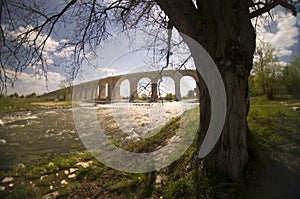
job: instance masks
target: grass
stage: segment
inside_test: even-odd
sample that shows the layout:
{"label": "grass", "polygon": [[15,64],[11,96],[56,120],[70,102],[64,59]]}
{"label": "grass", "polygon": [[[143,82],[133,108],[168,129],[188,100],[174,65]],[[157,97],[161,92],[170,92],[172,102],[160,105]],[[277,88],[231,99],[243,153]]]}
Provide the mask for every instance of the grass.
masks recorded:
{"label": "grass", "polygon": [[[0,112],[11,112],[28,111],[40,109],[61,108],[71,108],[71,101],[64,101],[67,102],[62,105],[55,105],[56,100],[52,100],[40,98],[15,98],[5,97],[1,97],[0,100]],[[39,103],[41,102],[53,102],[54,104],[53,106],[49,107],[43,105],[35,104],[32,103]]]}
{"label": "grass", "polygon": [[[75,152],[48,157],[33,157],[32,164],[21,170],[1,173],[0,177],[11,176],[15,178],[15,186],[11,192],[0,192],[0,196],[11,198],[38,198],[52,191],[59,191],[60,197],[99,198],[192,198],[215,198],[216,192],[217,176],[206,175],[202,161],[191,165],[196,149],[196,142],[194,141],[187,151],[176,161],[167,167],[153,172],[138,174],[134,174],[117,171],[107,167],[93,158],[88,151]],[[300,102],[300,100],[288,99],[277,99],[273,102],[261,97],[251,99],[251,107],[248,118],[248,124],[251,131],[248,136],[249,157],[250,161],[246,168],[245,179],[237,189],[235,198],[257,198],[258,193],[267,198],[274,198],[267,194],[274,192],[278,199],[283,196],[275,191],[285,189],[290,192],[290,179],[295,180],[300,173],[300,113],[290,108]],[[172,119],[156,134],[149,138],[129,144],[127,150],[138,152],[146,152],[155,150],[158,146],[166,144],[166,140],[178,133],[183,125],[188,133],[198,128],[199,108],[187,112],[183,115]],[[70,178],[64,173],[71,168],[77,168],[75,178]],[[77,162],[89,162],[93,162],[87,167],[78,166]],[[161,183],[156,182],[159,175],[161,179]],[[61,184],[62,180],[66,180],[68,184]],[[282,186],[277,187],[276,182]],[[288,199],[288,193],[284,193]],[[53,189],[49,190],[51,185]]]}
{"label": "grass", "polygon": [[[285,105],[279,100],[271,101],[266,101],[263,99],[253,99],[251,102],[251,107],[248,118],[249,127],[254,137],[260,145],[261,150],[268,154],[271,158],[278,161],[287,167],[294,172],[300,175],[300,112],[292,110],[288,103],[291,101],[286,101]],[[299,103],[300,100],[293,100],[292,103]],[[256,106],[259,104],[265,106]]]}
{"label": "grass", "polygon": [[236,191],[236,198],[246,199],[249,198],[270,198],[274,199],[287,198],[299,198],[300,174],[300,112],[295,111],[290,107],[300,106],[300,100],[288,98],[277,98],[271,101],[266,99],[265,97],[251,98],[251,106],[248,118],[248,124],[251,132],[249,132],[247,141],[248,141],[249,162],[246,168],[245,177],[245,181],[239,185]]}

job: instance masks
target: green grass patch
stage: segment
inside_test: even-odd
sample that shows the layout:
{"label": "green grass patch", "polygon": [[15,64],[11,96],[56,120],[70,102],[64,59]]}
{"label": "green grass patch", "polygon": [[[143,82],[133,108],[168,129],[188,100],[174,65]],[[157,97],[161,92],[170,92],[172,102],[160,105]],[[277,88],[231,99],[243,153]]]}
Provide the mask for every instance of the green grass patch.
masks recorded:
{"label": "green grass patch", "polygon": [[300,112],[291,109],[291,107],[287,104],[292,103],[300,103],[300,100],[294,100],[287,102],[282,103],[282,99],[278,99],[274,101],[265,101],[265,99],[257,98],[251,101],[251,108],[249,113],[248,120],[249,127],[254,137],[257,141],[262,150],[268,154],[274,159],[282,163],[295,172],[300,174],[300,129]]}
{"label": "green grass patch", "polygon": [[[29,185],[24,187],[18,186],[19,191],[14,189],[10,197],[18,196],[23,188],[24,198],[28,195],[34,198],[49,192],[49,184],[55,181],[56,185],[52,191],[59,191],[61,196],[71,197],[75,194],[80,193],[80,196],[85,198],[95,196],[105,198],[208,198],[214,198],[216,195],[216,187],[218,180],[217,176],[212,176],[205,173],[203,162],[193,163],[196,150],[197,136],[192,144],[184,154],[177,160],[167,167],[155,172],[140,174],[135,174],[127,173],[111,169],[99,162],[88,152],[75,152],[47,157],[32,157],[32,166],[25,162],[26,167],[20,171],[11,171],[2,175],[22,178],[26,178],[33,181],[36,185],[34,191],[29,191]],[[249,162],[247,166],[245,175],[247,181],[254,181],[257,177],[257,171],[262,169],[262,164],[259,158],[263,153],[280,162],[294,172],[299,173],[300,151],[300,113],[290,108],[300,102],[300,100],[288,99],[289,100],[279,99],[271,101],[263,98],[251,98],[251,108],[249,113],[248,122],[251,133],[248,134]],[[167,140],[182,130],[189,132],[197,130],[199,126],[199,106],[197,108],[187,111],[182,115],[172,119],[159,131],[152,137],[135,142],[129,143],[127,150],[138,152],[149,152],[155,150],[160,146],[165,145]],[[68,179],[64,172],[70,168],[78,168],[75,178]],[[83,167],[75,164],[79,162],[87,162],[94,161],[89,167]],[[238,190],[241,194],[243,192],[248,193],[248,183]],[[161,176],[161,183],[157,184],[156,179],[158,175]],[[68,184],[59,184],[64,179],[68,180]],[[47,175],[47,177],[41,179],[41,175]]]}
{"label": "green grass patch", "polygon": [[51,102],[55,103],[56,102],[55,100],[39,98],[15,98],[5,97],[1,97],[0,100],[0,112],[11,112],[28,111],[42,109],[61,108],[71,108],[71,101],[69,100],[63,102],[65,102],[63,105],[61,104],[51,106],[47,106],[35,104],[31,104],[34,103]]}

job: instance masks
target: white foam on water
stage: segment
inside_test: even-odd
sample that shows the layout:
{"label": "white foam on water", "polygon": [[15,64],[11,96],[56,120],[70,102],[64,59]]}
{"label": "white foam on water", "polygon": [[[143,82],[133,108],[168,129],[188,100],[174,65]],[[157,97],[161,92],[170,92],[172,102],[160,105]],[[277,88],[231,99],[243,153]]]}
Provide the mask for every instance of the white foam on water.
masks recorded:
{"label": "white foam on water", "polygon": [[56,114],[58,112],[54,111],[49,111],[45,112],[45,114]]}
{"label": "white foam on water", "polygon": [[7,142],[5,139],[0,139],[0,145],[5,145]]}
{"label": "white foam on water", "polygon": [[31,116],[29,116],[19,119],[22,120],[26,120],[37,119],[39,118],[35,115]]}
{"label": "white foam on water", "polygon": [[26,126],[24,125],[12,125],[8,127],[11,129],[14,128],[22,128]]}

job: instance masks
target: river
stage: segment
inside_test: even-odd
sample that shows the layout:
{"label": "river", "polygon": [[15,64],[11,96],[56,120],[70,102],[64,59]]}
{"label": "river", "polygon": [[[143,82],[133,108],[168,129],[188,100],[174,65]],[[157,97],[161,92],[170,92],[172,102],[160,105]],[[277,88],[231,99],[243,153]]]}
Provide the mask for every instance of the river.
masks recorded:
{"label": "river", "polygon": [[[9,113],[0,113],[0,170],[4,171],[11,169],[16,165],[30,160],[35,156],[44,157],[72,151],[84,150],[85,148],[79,137],[74,124],[73,113],[73,109],[57,109],[53,110],[45,110]],[[160,128],[171,118],[181,114],[186,110],[195,107],[198,103],[188,101],[183,102],[172,102],[148,104],[149,103],[125,104],[115,104],[99,105],[95,106],[90,104],[86,104],[96,111],[99,123],[101,127],[107,135],[112,134],[116,134],[121,135],[118,141],[123,142],[127,140],[137,139],[149,137],[154,130]]]}

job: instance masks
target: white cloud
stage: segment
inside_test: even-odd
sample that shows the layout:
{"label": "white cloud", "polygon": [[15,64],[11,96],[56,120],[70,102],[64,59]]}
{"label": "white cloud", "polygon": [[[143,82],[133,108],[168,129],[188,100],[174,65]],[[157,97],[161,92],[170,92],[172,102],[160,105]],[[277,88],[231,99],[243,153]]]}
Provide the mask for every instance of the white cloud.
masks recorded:
{"label": "white cloud", "polygon": [[[61,82],[62,81],[66,79],[65,77],[58,73],[54,72],[49,72],[48,71],[47,76],[48,81],[46,81],[46,78],[42,76],[34,76],[33,74],[23,73],[19,75],[18,79],[15,83],[14,87],[8,87],[8,94],[10,94],[16,92],[20,95],[26,95],[32,93],[43,94],[43,93],[58,89]],[[13,74],[13,72],[12,71],[8,71],[8,73]],[[48,91],[47,89],[48,86]]]}
{"label": "white cloud", "polygon": [[68,46],[70,47],[66,47],[60,50],[61,51],[57,51],[53,54],[56,56],[65,57],[71,57],[69,56],[73,55],[75,48],[74,46]]}
{"label": "white cloud", "polygon": [[277,56],[279,57],[288,56],[292,56],[293,52],[292,50],[284,49],[279,48],[277,51]]}
{"label": "white cloud", "polygon": [[[68,43],[68,40],[64,39],[57,41],[50,36],[49,38],[46,34],[40,33],[39,35],[39,31],[33,30],[35,28],[31,25],[29,25],[25,27],[20,26],[14,31],[5,31],[8,36],[18,40],[18,42],[20,42],[24,39],[26,35],[24,33],[28,31],[30,31],[30,33],[27,37],[28,42],[22,43],[23,46],[27,48],[34,46],[37,47],[43,44],[44,40],[45,42],[43,52],[44,64],[50,65],[55,63],[56,59],[59,58],[63,57],[65,58],[70,57],[73,53],[75,49],[73,46],[63,46]],[[3,24],[2,28],[5,29],[5,27]]]}
{"label": "white cloud", "polygon": [[296,26],[297,22],[297,18],[289,14],[279,11],[275,11],[274,14],[274,20],[271,24],[269,20],[268,20],[264,18],[264,19],[260,21],[259,27],[257,29],[257,40],[258,44],[261,40],[262,41],[266,43],[270,43],[272,47],[274,47],[277,52],[278,57],[290,56],[294,53],[291,49],[296,43],[297,45],[297,37],[299,33],[299,31],[297,27]]}

